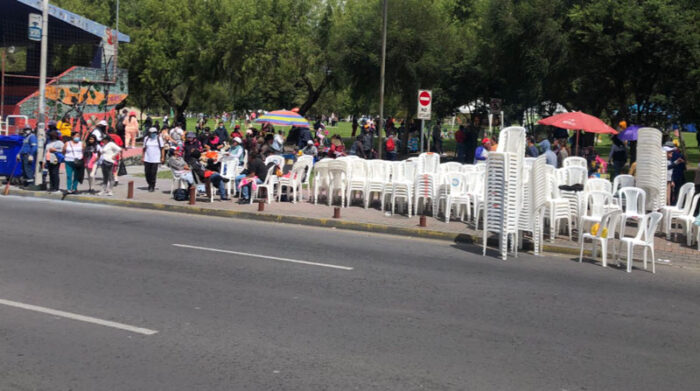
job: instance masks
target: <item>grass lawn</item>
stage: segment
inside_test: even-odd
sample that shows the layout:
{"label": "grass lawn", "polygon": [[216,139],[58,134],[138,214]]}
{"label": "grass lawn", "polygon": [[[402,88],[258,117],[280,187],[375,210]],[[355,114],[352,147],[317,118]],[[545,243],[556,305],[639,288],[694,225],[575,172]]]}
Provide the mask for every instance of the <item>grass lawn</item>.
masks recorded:
{"label": "grass lawn", "polygon": [[[168,171],[159,171],[157,174],[157,179],[172,179],[173,175],[171,171],[167,170]],[[135,173],[131,174],[132,176],[145,178],[145,173],[139,172],[140,173]]]}

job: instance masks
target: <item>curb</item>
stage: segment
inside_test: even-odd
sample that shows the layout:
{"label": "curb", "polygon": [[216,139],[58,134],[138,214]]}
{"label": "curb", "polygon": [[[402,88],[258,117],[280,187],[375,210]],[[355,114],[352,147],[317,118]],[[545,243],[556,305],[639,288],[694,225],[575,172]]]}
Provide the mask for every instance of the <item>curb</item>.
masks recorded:
{"label": "curb", "polygon": [[[325,228],[332,228],[355,231],[387,234],[397,236],[448,241],[455,243],[479,245],[483,240],[482,236],[462,233],[451,233],[426,229],[394,227],[380,224],[362,223],[322,218],[321,219],[282,215],[203,208],[195,206],[185,206],[104,198],[91,196],[71,195],[67,201],[64,195],[50,194],[45,192],[11,189],[9,195],[24,197],[58,200],[70,202],[93,204],[101,204],[122,207],[215,217],[235,218],[268,222],[275,222]],[[579,250],[575,248],[554,245],[542,243],[542,251],[548,253],[556,253],[564,255],[579,255]],[[498,241],[494,237],[494,240],[488,239],[488,245],[498,246]],[[526,244],[524,250],[532,250]],[[590,254],[590,250],[585,250],[583,254]]]}

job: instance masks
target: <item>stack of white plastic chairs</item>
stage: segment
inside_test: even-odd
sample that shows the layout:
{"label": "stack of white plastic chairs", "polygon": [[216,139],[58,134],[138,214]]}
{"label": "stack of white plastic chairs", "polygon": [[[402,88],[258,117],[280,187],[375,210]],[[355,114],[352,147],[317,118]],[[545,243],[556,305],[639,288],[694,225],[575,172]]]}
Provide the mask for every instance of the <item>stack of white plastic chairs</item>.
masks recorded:
{"label": "stack of white plastic chairs", "polygon": [[649,210],[657,210],[666,205],[666,184],[667,168],[666,155],[662,148],[662,134],[659,130],[652,128],[642,128],[638,130],[637,152],[636,187],[643,189],[646,193],[646,208]]}
{"label": "stack of white plastic chairs", "polygon": [[[530,232],[533,239],[535,255],[540,252],[540,245],[542,238],[544,212],[546,205],[547,180],[546,167],[546,157],[543,155],[537,158],[526,158],[523,173],[523,193],[519,216],[518,227],[521,232]],[[522,248],[522,233],[519,236],[519,247]]]}
{"label": "stack of white plastic chairs", "polygon": [[526,132],[524,127],[509,127],[500,131],[498,148],[496,152],[490,152],[486,161],[485,182],[485,205],[483,239],[483,254],[486,255],[487,241],[489,233],[499,234],[501,256],[504,261],[507,257],[509,243],[513,252],[517,255],[519,208],[521,204],[523,190],[522,185],[522,173],[524,166],[525,136]]}
{"label": "stack of white plastic chairs", "polygon": [[440,184],[440,155],[428,152],[420,154],[417,161],[417,172],[414,179],[414,191],[413,198],[414,214],[418,215],[421,204],[424,210],[427,207],[429,199],[431,204],[433,213],[433,217],[437,217],[438,195],[438,188]]}

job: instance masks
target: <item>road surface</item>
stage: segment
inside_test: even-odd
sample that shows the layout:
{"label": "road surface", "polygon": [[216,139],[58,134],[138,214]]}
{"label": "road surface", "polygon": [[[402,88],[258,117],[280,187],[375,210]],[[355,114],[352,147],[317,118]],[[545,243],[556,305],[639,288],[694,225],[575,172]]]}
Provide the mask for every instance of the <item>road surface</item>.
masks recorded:
{"label": "road surface", "polygon": [[700,273],[659,265],[656,275],[635,269],[633,273],[561,257],[523,255],[507,261],[481,256],[479,248],[433,241],[278,224],[147,211],[4,196],[0,200],[3,245],[0,255],[0,390],[697,390],[700,386]]}

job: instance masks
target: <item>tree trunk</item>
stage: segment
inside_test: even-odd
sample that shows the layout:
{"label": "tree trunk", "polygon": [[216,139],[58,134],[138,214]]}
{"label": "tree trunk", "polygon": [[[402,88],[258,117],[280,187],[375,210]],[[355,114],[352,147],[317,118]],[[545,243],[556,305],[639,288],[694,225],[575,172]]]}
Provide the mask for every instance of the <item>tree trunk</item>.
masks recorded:
{"label": "tree trunk", "polygon": [[304,116],[312,106],[316,103],[327,86],[330,80],[330,75],[326,75],[321,83],[318,88],[314,88],[312,83],[306,76],[302,75],[302,79],[306,85],[308,94],[307,98],[301,106],[299,110],[299,115]]}

